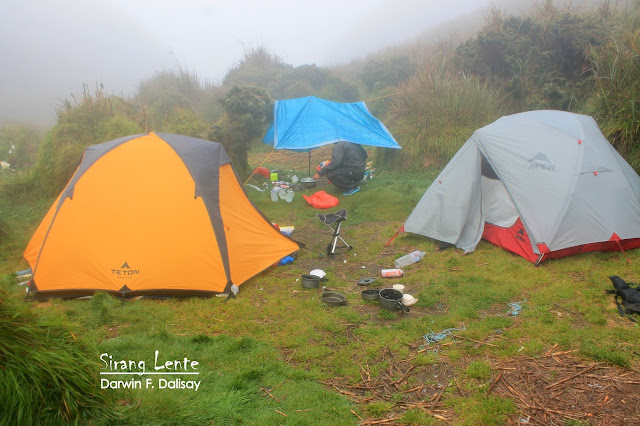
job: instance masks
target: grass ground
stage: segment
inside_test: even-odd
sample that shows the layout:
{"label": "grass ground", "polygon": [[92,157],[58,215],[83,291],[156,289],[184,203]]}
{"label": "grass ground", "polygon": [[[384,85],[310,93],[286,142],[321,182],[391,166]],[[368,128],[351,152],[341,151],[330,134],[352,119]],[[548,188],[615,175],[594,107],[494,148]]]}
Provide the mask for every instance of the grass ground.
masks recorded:
{"label": "grass ground", "polygon": [[[394,424],[514,424],[528,421],[532,424],[631,424],[640,421],[638,329],[635,323],[618,316],[612,297],[604,292],[612,287],[607,277],[615,274],[631,282],[640,282],[640,250],[624,253],[594,253],[548,261],[539,267],[482,241],[475,252],[465,256],[457,249],[438,250],[437,242],[412,234],[401,234],[388,246],[384,245],[401,226],[438,171],[430,170],[418,173],[378,172],[356,195],[345,197],[329,184],[297,193],[292,203],[271,201],[268,194],[247,186],[248,196],[273,223],[296,226],[292,238],[306,244],[291,264],[272,268],[243,284],[237,298],[144,299],[123,302],[101,293],[91,300],[53,301],[32,304],[37,313],[62,312],[78,337],[96,345],[96,372],[104,367],[98,356],[106,352],[115,359],[146,360],[147,369],[154,365],[155,350],[161,360],[187,358],[200,362],[200,390],[101,389],[120,413],[119,424]],[[25,266],[16,259],[52,199],[11,206],[0,202],[0,212],[10,235],[2,241],[4,289],[17,296],[20,292],[9,273]],[[343,228],[343,236],[355,249],[331,259],[320,255],[330,238],[329,230],[315,218],[317,212],[301,197],[322,189],[337,197],[350,215]],[[405,314],[381,310],[376,303],[361,300],[358,279],[376,276],[369,288],[384,288],[400,282],[419,301]],[[321,289],[302,289],[299,276],[319,267],[328,273],[324,285],[347,295],[347,306],[333,308],[320,301]],[[276,153],[265,160],[264,167],[281,170],[281,176],[307,175],[307,155]],[[379,270],[392,267],[394,259],[415,249],[427,252],[423,260],[406,268],[403,278],[382,279]],[[251,164],[257,166],[268,156],[266,151],[252,155]],[[327,152],[313,152],[312,164],[316,164]],[[262,187],[261,178],[255,177],[248,182]],[[107,424],[115,420],[96,419],[96,424]],[[513,316],[513,305],[522,309]]]}

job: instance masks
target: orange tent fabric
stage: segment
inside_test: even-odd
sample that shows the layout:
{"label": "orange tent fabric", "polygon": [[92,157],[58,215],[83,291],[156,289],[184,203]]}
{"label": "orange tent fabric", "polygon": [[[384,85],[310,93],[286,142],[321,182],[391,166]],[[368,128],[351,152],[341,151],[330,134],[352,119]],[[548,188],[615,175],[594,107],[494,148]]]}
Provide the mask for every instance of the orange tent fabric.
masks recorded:
{"label": "orange tent fabric", "polygon": [[104,291],[129,296],[142,294],[165,295],[192,295],[236,291],[238,286],[301,247],[297,243],[279,233],[254,205],[249,201],[225,151],[219,143],[180,135],[148,133],[124,138],[89,147],[76,173],[51,208],[34,234],[23,255],[34,271],[29,291],[38,299],[52,296],[73,297]]}

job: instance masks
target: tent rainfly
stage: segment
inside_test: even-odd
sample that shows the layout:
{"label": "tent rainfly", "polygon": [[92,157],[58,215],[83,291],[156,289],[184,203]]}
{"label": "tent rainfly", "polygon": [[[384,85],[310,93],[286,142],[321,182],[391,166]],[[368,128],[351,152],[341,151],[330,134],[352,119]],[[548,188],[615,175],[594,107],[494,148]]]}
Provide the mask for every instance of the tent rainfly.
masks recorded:
{"label": "tent rainfly", "polygon": [[215,293],[237,292],[239,286],[248,279],[271,266],[283,257],[299,249],[299,245],[281,234],[248,199],[226,153],[221,144],[191,137],[169,134],[149,133],[114,140],[87,148],[80,166],[38,227],[23,255],[34,273],[28,291],[36,298],[85,296],[99,290],[123,296],[146,295],[209,295]]}
{"label": "tent rainfly", "polygon": [[491,124],[475,131],[431,185],[406,221],[404,230],[454,245],[468,253],[474,251],[481,238],[538,264],[543,260],[597,250],[607,251],[624,250],[640,247],[640,178],[605,138],[592,117],[559,111],[542,110],[521,113],[503,117]]}

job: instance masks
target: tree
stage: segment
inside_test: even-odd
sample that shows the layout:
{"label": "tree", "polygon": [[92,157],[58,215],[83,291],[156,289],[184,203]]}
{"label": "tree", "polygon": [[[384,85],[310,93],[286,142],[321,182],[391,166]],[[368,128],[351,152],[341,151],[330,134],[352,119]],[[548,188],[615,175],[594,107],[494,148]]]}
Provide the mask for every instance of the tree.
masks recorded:
{"label": "tree", "polygon": [[208,139],[221,143],[231,158],[236,169],[241,173],[247,173],[249,169],[248,158],[248,152],[252,143],[263,134],[266,125],[272,117],[273,103],[265,89],[253,86],[234,86],[229,91],[220,101],[224,109],[225,113],[221,120],[211,128],[208,134]]}
{"label": "tree", "polygon": [[222,82],[224,87],[243,86],[255,86],[264,88],[268,88],[280,79],[281,76],[291,68],[291,65],[284,64],[280,57],[271,53],[263,46],[250,46],[245,48],[244,57],[238,64],[227,73]]}
{"label": "tree", "polygon": [[587,80],[592,76],[589,65],[588,49],[595,46],[603,46],[612,38],[617,38],[618,28],[610,18],[592,11],[574,12],[561,9],[550,2],[539,6],[528,16],[508,16],[498,9],[492,9],[486,25],[477,35],[458,46],[455,59],[457,66],[466,75],[472,75],[496,83],[502,84],[520,104],[520,109],[552,109],[575,110],[587,95],[585,88]]}
{"label": "tree", "polygon": [[384,59],[374,59],[368,62],[360,73],[359,77],[369,92],[383,89],[389,86],[396,86],[409,78],[415,73],[417,68],[411,62],[407,56],[397,56],[399,57]]}

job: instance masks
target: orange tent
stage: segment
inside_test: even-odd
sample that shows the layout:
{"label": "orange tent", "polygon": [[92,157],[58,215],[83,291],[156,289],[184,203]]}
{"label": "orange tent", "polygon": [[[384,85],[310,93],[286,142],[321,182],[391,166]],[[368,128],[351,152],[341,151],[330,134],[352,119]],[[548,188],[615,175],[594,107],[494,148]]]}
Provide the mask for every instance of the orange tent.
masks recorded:
{"label": "orange tent", "polygon": [[239,285],[301,247],[297,243],[280,234],[248,199],[226,153],[221,144],[191,137],[169,134],[149,133],[114,140],[87,148],[79,168],[48,212],[27,246],[24,255],[34,274],[28,291],[36,298],[59,297],[75,297],[102,291],[128,296],[145,294],[160,295],[206,295],[223,292],[237,292]]}

